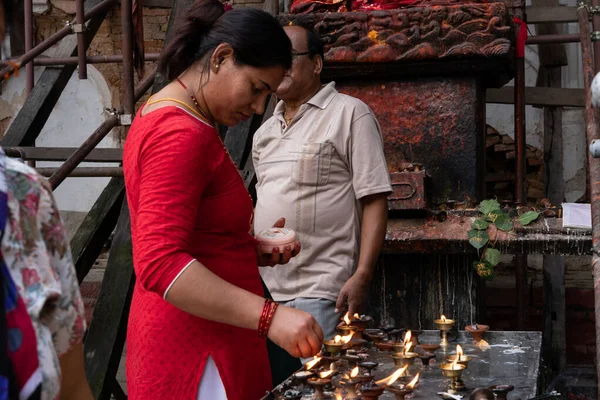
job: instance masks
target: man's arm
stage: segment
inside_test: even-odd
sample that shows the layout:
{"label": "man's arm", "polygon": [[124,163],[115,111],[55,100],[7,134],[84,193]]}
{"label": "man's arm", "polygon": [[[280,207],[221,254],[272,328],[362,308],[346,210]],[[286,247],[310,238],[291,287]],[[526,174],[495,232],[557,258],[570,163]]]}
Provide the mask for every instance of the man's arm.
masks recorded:
{"label": "man's arm", "polygon": [[389,174],[383,148],[382,135],[375,117],[365,106],[367,111],[355,119],[351,126],[348,147],[348,162],[356,198],[360,200],[363,210],[361,225],[361,239],[357,269],[353,275],[345,284],[339,294],[336,307],[339,311],[347,307],[351,314],[359,312],[364,303],[374,271],[377,259],[382,247],[387,227],[387,196],[391,191]]}
{"label": "man's arm", "polygon": [[388,208],[387,193],[382,193],[364,197],[360,200],[363,206],[363,213],[361,225],[361,240],[358,267],[355,275],[360,275],[369,281],[372,279],[375,268],[376,262],[382,248],[386,233]]}
{"label": "man's arm", "polygon": [[357,269],[353,275],[345,284],[340,293],[336,306],[338,312],[342,310],[347,306],[350,314],[358,313],[364,304],[375,269],[376,263],[384,241],[387,227],[387,214],[388,210],[387,193],[381,193],[363,197],[360,200],[363,207],[363,213],[361,225],[361,240],[359,258]]}

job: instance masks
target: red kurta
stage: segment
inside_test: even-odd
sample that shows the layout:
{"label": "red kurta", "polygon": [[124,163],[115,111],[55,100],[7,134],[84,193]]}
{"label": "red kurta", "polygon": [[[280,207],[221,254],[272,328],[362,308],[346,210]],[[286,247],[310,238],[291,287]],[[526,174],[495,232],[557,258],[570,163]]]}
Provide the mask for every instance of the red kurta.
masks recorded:
{"label": "red kurta", "polygon": [[235,165],[229,159],[215,129],[178,107],[167,106],[141,116],[139,112],[130,130],[125,144],[123,160],[128,203],[130,208],[134,263],[136,281],[130,313],[127,337],[127,371],[128,395],[131,400],[172,399],[195,400],[204,365],[210,353],[214,360],[230,400],[249,400],[261,398],[272,386],[265,340],[258,339],[257,332],[199,318],[178,309],[163,299],[164,293],[177,276],[194,258],[220,277],[235,285],[262,296],[262,288],[256,263],[255,240],[248,232],[253,206]]}

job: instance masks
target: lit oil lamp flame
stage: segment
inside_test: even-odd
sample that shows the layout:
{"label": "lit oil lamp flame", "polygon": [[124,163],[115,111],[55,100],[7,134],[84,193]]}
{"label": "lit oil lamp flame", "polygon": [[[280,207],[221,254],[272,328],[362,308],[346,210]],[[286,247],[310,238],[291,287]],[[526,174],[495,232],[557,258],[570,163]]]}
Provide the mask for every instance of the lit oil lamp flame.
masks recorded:
{"label": "lit oil lamp flame", "polygon": [[408,344],[407,342],[404,348],[403,354],[405,355],[409,352],[412,347],[413,343],[412,342],[408,342]]}
{"label": "lit oil lamp flame", "polygon": [[341,343],[342,337],[343,336],[337,335],[334,338],[334,343],[337,344]]}
{"label": "lit oil lamp flame", "polygon": [[360,318],[359,314],[357,313],[355,313],[353,317],[355,320],[359,320]]}
{"label": "lit oil lamp flame", "polygon": [[441,319],[442,322],[446,322],[447,321],[446,317],[442,314],[440,319]]}
{"label": "lit oil lamp flame", "polygon": [[343,398],[341,394],[337,393],[335,393],[335,399],[338,400],[343,400]]}
{"label": "lit oil lamp flame", "polygon": [[328,370],[330,371],[326,371],[319,373],[319,377],[322,379],[328,378],[330,376],[334,373],[334,370]]}
{"label": "lit oil lamp flame", "polygon": [[458,362],[458,356],[451,364],[451,370],[455,370],[459,369],[457,364]]}
{"label": "lit oil lamp flame", "polygon": [[351,333],[347,335],[343,336],[340,337],[340,342],[336,342],[336,343],[340,343],[345,344],[349,342],[352,338],[354,334],[354,332]]}
{"label": "lit oil lamp flame", "polygon": [[412,332],[409,330],[408,330],[405,335],[404,342],[405,347],[411,340],[412,336]]}
{"label": "lit oil lamp flame", "polygon": [[457,345],[456,349],[457,355],[457,359],[459,362],[462,358],[463,354],[463,350],[460,345]]}
{"label": "lit oil lamp flame", "polygon": [[356,378],[354,377],[358,376],[359,371],[359,367],[357,366],[354,368],[353,368],[350,374],[351,379],[352,378]]}
{"label": "lit oil lamp flame", "polygon": [[322,358],[320,357],[315,356],[312,361],[307,362],[305,366],[306,366],[306,370],[309,370],[315,366],[315,365],[319,363]]}
{"label": "lit oil lamp flame", "polygon": [[418,382],[420,375],[420,373],[417,373],[413,380],[408,384],[407,385],[406,387],[410,389],[413,389]]}
{"label": "lit oil lamp flame", "polygon": [[376,385],[382,386],[389,386],[393,384],[398,378],[402,376],[408,367],[409,366],[403,366],[397,370],[387,378],[377,381],[376,380]]}
{"label": "lit oil lamp flame", "polygon": [[347,312],[343,318],[343,319],[346,324],[346,325],[350,325],[349,312]]}

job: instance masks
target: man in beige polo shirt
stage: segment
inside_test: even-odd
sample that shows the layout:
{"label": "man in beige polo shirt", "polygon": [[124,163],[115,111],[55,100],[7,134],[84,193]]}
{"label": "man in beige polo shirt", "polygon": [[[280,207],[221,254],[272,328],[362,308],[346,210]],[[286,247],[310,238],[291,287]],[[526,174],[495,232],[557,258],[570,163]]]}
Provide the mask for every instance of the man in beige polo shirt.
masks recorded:
{"label": "man in beige polo shirt", "polygon": [[387,212],[387,195],[392,191],[383,150],[380,128],[371,110],[360,100],[337,92],[333,82],[323,86],[320,79],[324,56],[322,40],[314,31],[298,26],[290,26],[285,29],[292,43],[294,58],[292,67],[277,90],[280,99],[273,116],[263,124],[254,136],[253,161],[258,180],[257,187],[258,200],[255,211],[255,233],[270,227],[272,222],[283,216],[286,220],[286,226],[295,230],[302,245],[302,251],[286,265],[273,268],[261,268],[261,274],[274,300],[311,313],[320,324],[326,337],[333,337],[342,312],[359,313],[364,303],[386,232]]}

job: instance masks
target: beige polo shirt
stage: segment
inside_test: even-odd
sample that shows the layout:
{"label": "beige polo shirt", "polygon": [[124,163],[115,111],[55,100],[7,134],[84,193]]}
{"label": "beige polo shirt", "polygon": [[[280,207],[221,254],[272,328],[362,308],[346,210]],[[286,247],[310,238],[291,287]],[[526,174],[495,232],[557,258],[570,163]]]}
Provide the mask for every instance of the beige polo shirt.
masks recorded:
{"label": "beige polo shirt", "polygon": [[301,107],[288,127],[282,115],[285,108],[282,101],[277,104],[273,116],[264,123],[255,134],[253,146],[253,161],[258,180],[257,187],[258,200],[255,211],[255,232],[270,227],[280,217],[286,217],[286,226],[296,230],[303,250],[286,265],[260,268],[261,274],[275,301],[287,301],[300,297],[323,298],[335,301],[343,285],[352,275],[357,265],[360,235],[360,225],[362,210],[359,199],[368,195],[391,192],[389,175],[384,155],[380,128],[372,111],[360,100],[337,92],[333,81],[322,88],[314,97]]}

